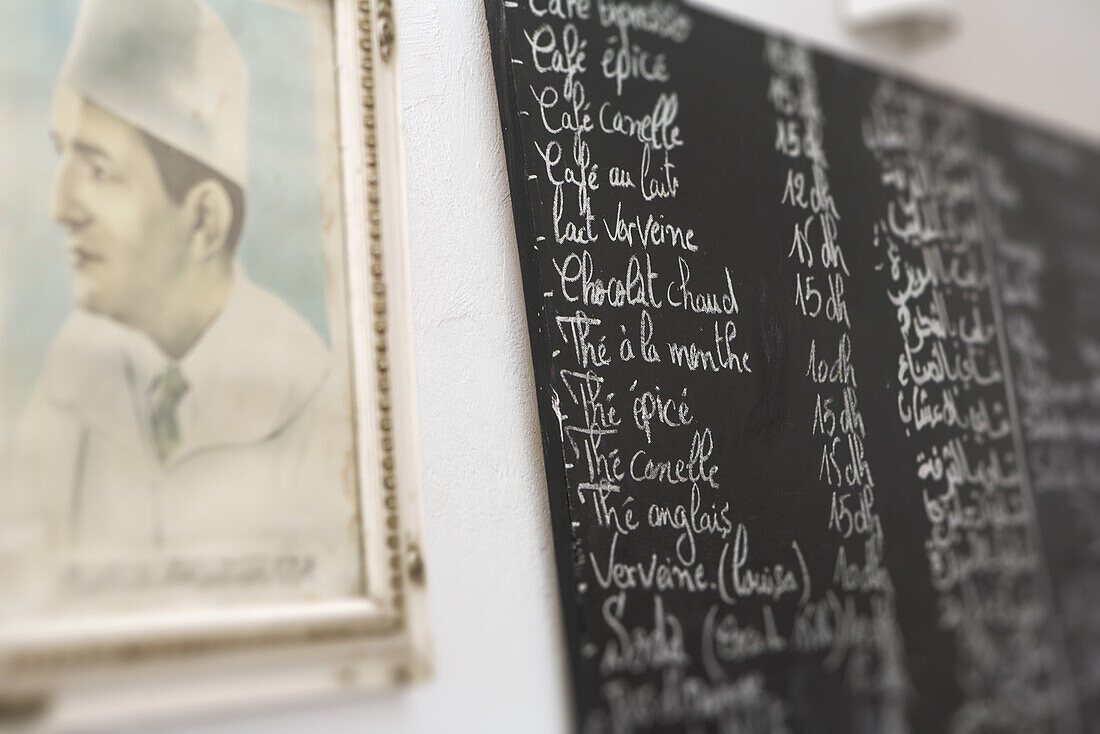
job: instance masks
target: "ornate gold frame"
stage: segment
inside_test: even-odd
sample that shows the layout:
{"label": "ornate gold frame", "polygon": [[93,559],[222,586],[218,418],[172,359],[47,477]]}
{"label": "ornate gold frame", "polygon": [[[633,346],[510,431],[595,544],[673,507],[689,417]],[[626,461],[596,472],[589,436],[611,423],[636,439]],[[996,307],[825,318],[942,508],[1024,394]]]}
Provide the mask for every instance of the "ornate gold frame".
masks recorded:
{"label": "ornate gold frame", "polygon": [[[344,612],[329,619],[292,620],[271,618],[245,628],[242,624],[151,637],[68,642],[0,652],[0,728],[9,723],[28,724],[52,731],[86,723],[65,718],[50,720],[55,697],[64,696],[69,681],[86,679],[107,668],[113,672],[181,662],[215,671],[225,661],[239,655],[261,659],[270,652],[282,662],[315,672],[335,672],[331,685],[302,684],[305,695],[399,684],[426,677],[431,669],[426,619],[425,571],[420,549],[419,478],[417,464],[404,223],[404,186],[400,128],[395,22],[391,0],[328,0],[333,10],[334,30],[339,41],[341,19],[354,18],[357,39],[365,208],[365,237],[353,238],[351,226],[345,234],[347,251],[365,244],[369,258],[370,322],[365,337],[373,351],[369,378],[360,363],[353,370],[357,396],[366,397],[359,381],[373,385],[378,474],[371,478],[383,517],[386,579],[381,595],[370,596],[374,611]],[[261,685],[249,685],[244,674],[244,700],[260,702],[273,696]],[[360,499],[365,502],[371,498],[360,463]],[[343,97],[351,88],[341,79],[338,92]],[[363,545],[360,553],[366,562],[371,551]],[[350,257],[347,267],[349,281],[355,265]],[[356,431],[372,435],[358,420]],[[355,207],[344,207],[345,223]],[[357,295],[355,287],[348,287],[349,300]]]}

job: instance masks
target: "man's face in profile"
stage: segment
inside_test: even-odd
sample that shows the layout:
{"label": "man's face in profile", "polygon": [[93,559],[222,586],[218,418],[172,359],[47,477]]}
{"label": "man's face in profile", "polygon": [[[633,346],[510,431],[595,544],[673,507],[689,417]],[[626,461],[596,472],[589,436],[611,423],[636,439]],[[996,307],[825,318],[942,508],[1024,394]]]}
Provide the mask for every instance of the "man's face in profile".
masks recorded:
{"label": "man's face in profile", "polygon": [[51,131],[60,157],[54,183],[52,217],[65,228],[74,275],[75,300],[82,308],[128,324],[136,324],[156,306],[167,285],[179,275],[185,263],[188,227],[182,206],[171,200],[144,137],[140,132],[64,85],[58,88],[55,98]]}

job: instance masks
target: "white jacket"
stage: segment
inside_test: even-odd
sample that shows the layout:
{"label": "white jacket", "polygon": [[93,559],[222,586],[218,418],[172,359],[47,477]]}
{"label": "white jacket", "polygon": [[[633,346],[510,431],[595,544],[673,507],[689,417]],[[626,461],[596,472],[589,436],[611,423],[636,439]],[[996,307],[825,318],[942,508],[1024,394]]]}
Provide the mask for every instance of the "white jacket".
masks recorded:
{"label": "white jacket", "polygon": [[[354,593],[360,585],[350,391],[346,371],[332,369],[329,351],[307,323],[277,297],[250,282],[239,269],[226,307],[178,364],[189,389],[176,409],[181,442],[172,460],[161,465],[151,434],[151,384],[169,363],[149,338],[106,319],[78,311],[69,318],[54,342],[18,426],[8,487],[14,506],[8,513],[9,548],[22,546],[24,572],[38,559],[49,559],[50,575],[68,574],[64,593],[88,598],[147,594],[162,601],[174,594],[249,600]],[[36,598],[59,593],[38,578]]]}

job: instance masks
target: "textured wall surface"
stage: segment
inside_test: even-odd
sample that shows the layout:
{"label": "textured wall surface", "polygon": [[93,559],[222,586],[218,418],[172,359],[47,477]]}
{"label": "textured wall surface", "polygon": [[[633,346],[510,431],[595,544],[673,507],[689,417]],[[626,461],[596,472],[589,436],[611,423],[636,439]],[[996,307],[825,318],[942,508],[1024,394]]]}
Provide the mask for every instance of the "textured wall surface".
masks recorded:
{"label": "textured wall surface", "polygon": [[[200,721],[158,730],[166,734],[288,734],[308,733],[515,732],[555,734],[567,728],[567,687],[533,387],[515,241],[481,0],[396,0],[398,37],[402,56],[412,275],[427,555],[437,661],[436,679],[417,689],[340,703]],[[879,61],[928,81],[1067,126],[1100,141],[1100,47],[1092,39],[1100,30],[1100,3],[1090,0],[957,0],[962,21],[952,36],[934,44],[903,49],[880,38],[855,37],[841,28],[834,0],[701,0],[699,4],[818,42],[828,48]]]}

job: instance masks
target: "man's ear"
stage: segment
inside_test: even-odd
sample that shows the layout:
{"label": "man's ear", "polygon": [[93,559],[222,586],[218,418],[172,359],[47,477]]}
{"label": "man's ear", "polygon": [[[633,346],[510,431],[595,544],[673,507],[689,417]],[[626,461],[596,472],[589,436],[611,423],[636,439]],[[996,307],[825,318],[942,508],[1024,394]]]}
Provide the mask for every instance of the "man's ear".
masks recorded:
{"label": "man's ear", "polygon": [[192,255],[200,260],[206,260],[218,255],[226,249],[228,235],[231,229],[233,214],[233,208],[229,194],[224,185],[213,179],[205,179],[190,190],[184,199],[184,205],[190,215],[191,227],[189,242]]}

